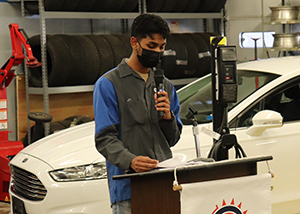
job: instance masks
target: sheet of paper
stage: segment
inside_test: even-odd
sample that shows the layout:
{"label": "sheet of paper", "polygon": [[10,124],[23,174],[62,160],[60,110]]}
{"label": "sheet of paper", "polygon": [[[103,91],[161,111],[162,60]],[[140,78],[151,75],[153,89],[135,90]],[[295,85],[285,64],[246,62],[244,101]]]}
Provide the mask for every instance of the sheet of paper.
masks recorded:
{"label": "sheet of paper", "polygon": [[159,163],[158,162],[158,167],[161,168],[174,168],[180,166],[186,165],[186,163],[182,162],[178,157],[175,157],[168,159]]}

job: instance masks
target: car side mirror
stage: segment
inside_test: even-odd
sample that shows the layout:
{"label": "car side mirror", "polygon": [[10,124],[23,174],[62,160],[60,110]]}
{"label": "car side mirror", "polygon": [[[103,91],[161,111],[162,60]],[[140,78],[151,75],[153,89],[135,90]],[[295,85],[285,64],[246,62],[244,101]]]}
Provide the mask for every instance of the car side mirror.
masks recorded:
{"label": "car side mirror", "polygon": [[274,111],[268,110],[264,110],[259,112],[252,118],[253,124],[246,132],[248,135],[255,136],[260,136],[266,129],[280,127],[283,125],[283,118],[280,113]]}

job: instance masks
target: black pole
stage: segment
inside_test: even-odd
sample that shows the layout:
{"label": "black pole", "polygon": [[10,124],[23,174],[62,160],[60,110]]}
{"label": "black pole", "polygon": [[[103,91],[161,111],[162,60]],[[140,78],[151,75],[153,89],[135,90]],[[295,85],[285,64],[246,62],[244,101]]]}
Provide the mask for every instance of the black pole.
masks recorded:
{"label": "black pole", "polygon": [[258,60],[257,51],[257,40],[258,42],[259,38],[252,38],[250,39],[254,40],[254,53],[255,57],[254,55],[254,60]]}
{"label": "black pole", "polygon": [[217,48],[218,44],[223,38],[224,37],[216,37],[212,40],[210,48],[211,54],[211,74],[212,94],[212,99],[213,107],[212,111],[213,119],[212,118],[213,124],[213,131],[218,132],[221,130],[218,130],[221,125],[223,117],[223,108],[222,106],[217,99],[216,92],[217,94],[216,81],[216,77],[217,75],[215,67],[215,52]]}

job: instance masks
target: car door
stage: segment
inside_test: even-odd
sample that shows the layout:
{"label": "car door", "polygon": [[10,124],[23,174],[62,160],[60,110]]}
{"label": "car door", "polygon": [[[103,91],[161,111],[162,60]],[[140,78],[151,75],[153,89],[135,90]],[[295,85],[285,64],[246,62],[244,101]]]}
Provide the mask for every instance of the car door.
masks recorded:
{"label": "car door", "polygon": [[[299,165],[300,157],[298,154],[300,150],[300,82],[299,77],[279,85],[251,104],[231,121],[230,126],[232,134],[236,134],[239,144],[241,145],[248,156],[265,155],[272,155],[273,159],[270,163],[271,168],[274,172],[275,176],[271,183],[274,185],[274,190],[272,193],[272,199],[273,203],[292,200],[300,200],[300,183],[298,179],[300,175]],[[266,109],[275,111],[281,114],[283,118],[283,124],[282,127],[266,129],[260,136],[255,136],[247,134],[247,130],[252,126],[252,119],[255,114]],[[261,162],[258,168],[260,172],[268,172],[267,165]],[[298,212],[300,209],[300,204],[298,208]]]}

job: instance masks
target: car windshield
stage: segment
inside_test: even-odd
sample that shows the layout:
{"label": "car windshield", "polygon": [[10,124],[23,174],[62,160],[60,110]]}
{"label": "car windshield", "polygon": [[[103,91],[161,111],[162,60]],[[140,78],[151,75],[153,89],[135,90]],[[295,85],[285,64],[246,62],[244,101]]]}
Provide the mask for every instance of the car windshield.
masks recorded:
{"label": "car windshield", "polygon": [[[192,124],[191,120],[187,120],[186,116],[189,112],[189,107],[191,107],[198,112],[196,116],[195,116],[199,124],[204,123],[210,122],[212,119],[212,103],[211,80],[211,75],[208,75],[194,83],[184,88],[178,92],[181,108],[180,117],[184,125]],[[237,102],[228,104],[228,111],[234,107],[243,100],[257,90],[266,84],[278,77],[278,75],[269,73],[263,72],[244,70],[237,70],[238,87],[238,91]]]}

